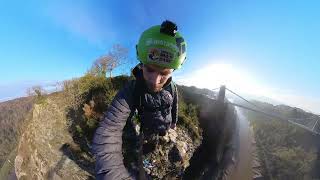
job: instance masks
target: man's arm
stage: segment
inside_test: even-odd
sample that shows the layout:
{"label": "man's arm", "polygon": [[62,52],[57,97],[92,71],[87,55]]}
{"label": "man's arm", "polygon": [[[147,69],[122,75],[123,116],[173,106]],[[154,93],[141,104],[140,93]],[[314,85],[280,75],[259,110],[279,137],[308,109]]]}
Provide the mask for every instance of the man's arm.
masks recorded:
{"label": "man's arm", "polygon": [[117,94],[110,105],[107,110],[104,114],[103,119],[100,124],[95,133],[92,146],[94,154],[96,158],[96,173],[97,179],[106,179],[110,180],[127,179],[131,179],[130,176],[123,163],[122,146],[122,135],[123,129],[130,114],[133,107],[133,100],[132,95],[134,87],[132,82],[130,82],[121,90]]}

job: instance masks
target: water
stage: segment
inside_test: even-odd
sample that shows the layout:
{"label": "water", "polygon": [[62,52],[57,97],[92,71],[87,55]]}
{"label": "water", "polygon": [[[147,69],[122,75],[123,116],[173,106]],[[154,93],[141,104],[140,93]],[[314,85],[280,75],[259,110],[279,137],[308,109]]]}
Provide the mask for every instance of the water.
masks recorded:
{"label": "water", "polygon": [[231,175],[231,179],[234,180],[240,180],[238,179],[244,180],[248,179],[249,180],[253,179],[252,167],[253,159],[253,155],[252,157],[253,151],[253,140],[254,142],[253,134],[248,121],[241,111],[238,107],[235,107],[237,114],[238,118],[239,130],[239,134],[238,155],[238,161],[236,167],[234,171]]}

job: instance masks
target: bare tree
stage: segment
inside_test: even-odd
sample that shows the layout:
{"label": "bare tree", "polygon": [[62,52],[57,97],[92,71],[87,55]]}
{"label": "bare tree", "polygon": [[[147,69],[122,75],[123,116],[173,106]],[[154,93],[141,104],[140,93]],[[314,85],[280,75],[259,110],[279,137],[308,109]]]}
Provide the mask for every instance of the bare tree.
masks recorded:
{"label": "bare tree", "polygon": [[27,89],[27,95],[30,96],[35,96],[39,97],[47,94],[47,92],[42,88],[44,87],[38,86],[34,86],[32,87]]}
{"label": "bare tree", "polygon": [[99,58],[93,63],[93,67],[91,68],[91,72],[95,74],[102,75],[106,76],[107,71],[108,72],[110,77],[112,77],[112,71],[116,68],[126,63],[126,60],[128,56],[128,49],[118,44],[115,44],[112,49],[107,53],[109,54],[104,55]]}

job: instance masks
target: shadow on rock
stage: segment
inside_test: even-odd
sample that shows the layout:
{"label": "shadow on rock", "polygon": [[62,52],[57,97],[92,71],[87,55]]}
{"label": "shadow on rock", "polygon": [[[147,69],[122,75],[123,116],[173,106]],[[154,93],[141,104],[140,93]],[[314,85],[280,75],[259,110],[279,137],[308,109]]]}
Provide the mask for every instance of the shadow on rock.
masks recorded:
{"label": "shadow on rock", "polygon": [[82,115],[82,110],[75,110],[71,108],[67,110],[68,128],[69,133],[72,135],[73,143],[71,144],[65,143],[60,149],[64,154],[65,155],[75,162],[81,169],[87,172],[92,176],[87,179],[94,179],[95,172],[94,170],[95,166],[95,162],[90,150],[90,142],[88,139],[88,134],[94,134],[87,129],[85,131],[82,129],[85,129],[86,125]]}
{"label": "shadow on rock", "polygon": [[[89,173],[91,177],[88,177],[88,179],[94,179],[94,162],[90,154],[81,150],[79,146],[75,144],[64,144],[60,149],[64,154],[66,156],[70,159],[74,161],[81,169]],[[59,165],[60,161],[64,161],[63,157],[59,162],[57,166]]]}

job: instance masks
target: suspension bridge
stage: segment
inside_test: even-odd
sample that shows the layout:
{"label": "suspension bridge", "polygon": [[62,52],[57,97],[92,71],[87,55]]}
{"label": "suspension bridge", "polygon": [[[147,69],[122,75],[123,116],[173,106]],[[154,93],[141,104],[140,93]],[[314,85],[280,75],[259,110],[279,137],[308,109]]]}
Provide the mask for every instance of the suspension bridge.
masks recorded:
{"label": "suspension bridge", "polygon": [[[229,92],[242,100],[251,106],[248,106],[236,103],[230,101],[226,101],[226,103],[227,103],[234,106],[248,110],[261,114],[270,118],[271,119],[278,119],[291,124],[298,127],[310,132],[314,135],[320,135],[320,131],[317,131],[318,122],[320,118],[320,116],[319,115],[311,117],[303,118],[287,118],[277,113],[274,113],[269,111],[265,111],[264,108],[256,104],[251,102],[237,93],[229,89],[226,86],[223,86],[216,88],[210,90],[214,91],[218,91],[216,99],[221,102],[224,102],[226,97],[228,99],[226,96],[226,92]],[[307,126],[297,122],[302,122],[310,120],[309,121],[313,119],[314,123],[311,128]]]}

